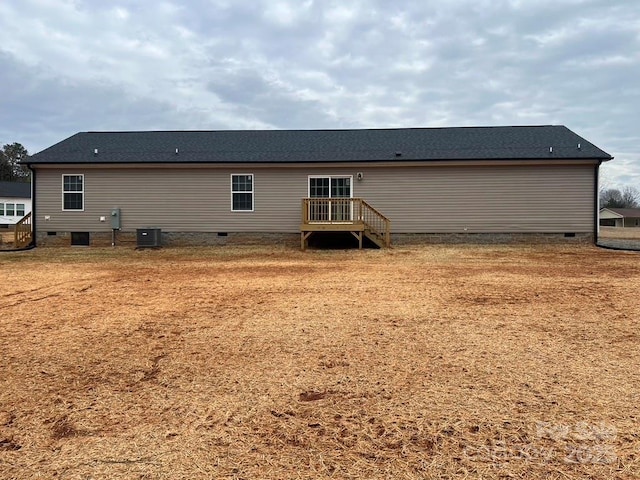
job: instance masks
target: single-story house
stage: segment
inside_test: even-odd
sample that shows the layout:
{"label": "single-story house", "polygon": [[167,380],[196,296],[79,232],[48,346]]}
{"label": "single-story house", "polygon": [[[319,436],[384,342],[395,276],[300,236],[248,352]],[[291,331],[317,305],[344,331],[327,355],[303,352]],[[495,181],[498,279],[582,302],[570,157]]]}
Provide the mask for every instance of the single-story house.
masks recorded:
{"label": "single-story house", "polygon": [[0,228],[9,228],[25,217],[31,210],[31,184],[23,182],[14,182],[0,181]]}
{"label": "single-story house", "polygon": [[38,244],[115,244],[148,234],[166,244],[207,244],[254,239],[274,241],[296,234],[304,247],[312,232],[350,231],[360,242],[367,237],[382,246],[415,239],[484,239],[488,241],[542,238],[593,240],[598,228],[598,166],[613,157],[564,126],[528,126],[327,130],[80,132],[28,158],[27,164],[32,171],[34,198],[34,241]]}
{"label": "single-story house", "polygon": [[600,226],[623,227],[640,227],[640,208],[607,208],[609,207],[600,209]]}

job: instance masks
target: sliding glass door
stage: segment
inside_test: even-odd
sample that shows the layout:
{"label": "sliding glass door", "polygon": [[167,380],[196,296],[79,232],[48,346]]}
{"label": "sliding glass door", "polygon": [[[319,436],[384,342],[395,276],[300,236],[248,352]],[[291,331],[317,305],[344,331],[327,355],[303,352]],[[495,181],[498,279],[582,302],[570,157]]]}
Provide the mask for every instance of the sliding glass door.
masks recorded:
{"label": "sliding glass door", "polygon": [[353,212],[351,199],[352,197],[352,176],[309,176],[309,198],[318,200],[319,201],[310,203],[309,220],[319,222],[351,222]]}

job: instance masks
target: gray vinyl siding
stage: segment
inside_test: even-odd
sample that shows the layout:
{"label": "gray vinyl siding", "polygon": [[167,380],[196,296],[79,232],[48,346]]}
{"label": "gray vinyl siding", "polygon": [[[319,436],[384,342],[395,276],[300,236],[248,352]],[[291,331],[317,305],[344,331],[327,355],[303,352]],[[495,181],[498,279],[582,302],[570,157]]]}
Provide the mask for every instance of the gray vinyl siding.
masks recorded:
{"label": "gray vinyl siding", "polygon": [[[371,171],[366,174],[367,190],[362,197],[375,199],[372,203],[391,219],[393,231],[399,233],[438,233],[459,232],[482,233],[503,232],[507,233],[530,232],[552,233],[557,232],[594,232],[594,166],[587,165],[569,166],[496,166],[450,167],[406,170],[392,180],[385,177],[383,172]],[[391,193],[392,187],[401,194]]]}
{"label": "gray vinyl siding", "polygon": [[[37,227],[39,231],[110,231],[109,214],[112,207],[121,207],[123,231],[130,231],[144,227],[159,227],[165,231],[184,232],[298,232],[301,218],[301,198],[308,196],[308,176],[313,175],[353,175],[353,196],[363,198],[391,219],[393,233],[482,232],[592,232],[594,219],[593,202],[594,165],[385,167],[332,168],[309,166],[304,167],[170,168],[39,168],[37,174]],[[231,173],[254,173],[254,212],[231,212]],[[84,174],[84,211],[62,211],[62,174]],[[364,173],[361,182],[356,177],[358,172]],[[100,222],[100,216],[106,216],[106,222]]]}

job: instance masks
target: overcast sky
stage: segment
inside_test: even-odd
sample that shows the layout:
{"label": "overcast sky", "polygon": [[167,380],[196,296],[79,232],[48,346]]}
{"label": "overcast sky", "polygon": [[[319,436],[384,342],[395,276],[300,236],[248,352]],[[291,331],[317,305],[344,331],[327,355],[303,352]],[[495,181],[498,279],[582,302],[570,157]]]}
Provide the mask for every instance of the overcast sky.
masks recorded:
{"label": "overcast sky", "polygon": [[191,0],[187,2],[148,0],[0,0],[0,144],[20,142],[33,154],[81,130],[286,129],[416,127],[491,125],[563,124],[617,158],[602,169],[605,181],[612,186],[640,185],[640,3],[636,0],[356,0]]}

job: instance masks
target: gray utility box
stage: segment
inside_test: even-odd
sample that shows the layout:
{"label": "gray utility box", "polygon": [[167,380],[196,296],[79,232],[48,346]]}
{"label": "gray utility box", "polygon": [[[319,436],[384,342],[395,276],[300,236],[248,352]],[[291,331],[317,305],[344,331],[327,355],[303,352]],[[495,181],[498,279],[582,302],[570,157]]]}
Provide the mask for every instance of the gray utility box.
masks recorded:
{"label": "gray utility box", "polygon": [[120,208],[115,207],[111,211],[110,217],[111,221],[111,228],[114,230],[120,230],[121,228],[121,213]]}
{"label": "gray utility box", "polygon": [[144,228],[142,229],[137,229],[137,247],[160,247],[162,242],[161,237],[161,228]]}

